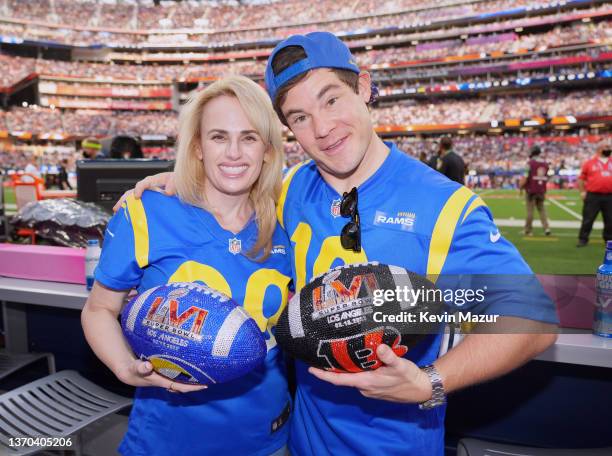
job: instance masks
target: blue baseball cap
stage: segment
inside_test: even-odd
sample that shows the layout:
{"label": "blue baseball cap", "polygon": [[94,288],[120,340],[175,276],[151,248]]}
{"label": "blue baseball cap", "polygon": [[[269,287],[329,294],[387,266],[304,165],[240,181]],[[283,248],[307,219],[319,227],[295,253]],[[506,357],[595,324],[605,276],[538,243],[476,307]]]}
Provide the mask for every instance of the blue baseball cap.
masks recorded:
{"label": "blue baseball cap", "polygon": [[[265,81],[267,90],[270,97],[274,102],[279,89],[297,76],[316,68],[332,68],[348,70],[356,73],[360,72],[355,60],[346,44],[333,34],[328,32],[313,32],[305,35],[293,35],[278,44],[274,49],[268,60],[265,73]],[[288,46],[297,46],[303,48],[307,57],[297,62],[275,75],[272,68],[272,63],[277,53]]]}

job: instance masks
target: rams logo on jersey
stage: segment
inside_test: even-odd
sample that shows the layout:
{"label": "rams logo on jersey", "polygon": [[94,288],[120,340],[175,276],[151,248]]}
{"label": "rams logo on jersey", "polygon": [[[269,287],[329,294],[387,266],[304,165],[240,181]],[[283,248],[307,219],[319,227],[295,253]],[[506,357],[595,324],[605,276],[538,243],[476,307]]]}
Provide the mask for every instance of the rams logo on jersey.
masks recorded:
{"label": "rams logo on jersey", "polygon": [[399,226],[403,230],[413,231],[416,219],[416,214],[413,212],[409,212],[401,211],[394,215],[390,214],[380,211],[376,211],[374,219],[374,225],[381,226]]}

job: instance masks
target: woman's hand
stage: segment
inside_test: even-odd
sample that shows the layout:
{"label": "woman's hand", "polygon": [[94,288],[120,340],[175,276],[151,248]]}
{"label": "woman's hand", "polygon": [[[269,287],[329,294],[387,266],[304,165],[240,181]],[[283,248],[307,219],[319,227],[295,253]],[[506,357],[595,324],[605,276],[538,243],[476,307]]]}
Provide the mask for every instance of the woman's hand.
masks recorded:
{"label": "woman's hand", "polygon": [[174,172],[165,172],[146,177],[137,183],[134,189],[131,189],[125,192],[113,207],[113,212],[116,212],[120,208],[127,197],[133,194],[136,199],[140,199],[144,191],[148,189],[160,191],[168,195],[172,195],[176,194],[176,190],[174,176]]}
{"label": "woman's hand", "polygon": [[114,373],[120,381],[129,385],[140,387],[147,387],[151,386],[164,388],[172,392],[186,393],[190,392],[199,391],[207,388],[207,385],[190,385],[171,380],[155,372],[151,363],[148,361],[134,359],[117,366]]}
{"label": "woman's hand", "polygon": [[167,378],[153,371],[153,365],[148,361],[136,359],[123,334],[118,318],[129,290],[120,291],[109,289],[96,281],[81,314],[81,320],[85,336],[91,348],[98,357],[122,382],[134,386],[152,386],[164,388],[173,392],[189,392],[203,390],[207,386],[182,384]]}

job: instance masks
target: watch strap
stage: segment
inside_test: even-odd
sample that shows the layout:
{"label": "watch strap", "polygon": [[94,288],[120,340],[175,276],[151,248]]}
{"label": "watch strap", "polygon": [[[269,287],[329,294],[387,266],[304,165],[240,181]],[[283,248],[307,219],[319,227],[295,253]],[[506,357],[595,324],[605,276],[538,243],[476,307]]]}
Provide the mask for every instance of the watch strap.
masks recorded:
{"label": "watch strap", "polygon": [[439,373],[436,369],[433,364],[421,368],[427,375],[431,383],[432,391],[432,395],[430,399],[418,405],[421,410],[428,410],[446,403],[446,394],[443,386],[442,379]]}

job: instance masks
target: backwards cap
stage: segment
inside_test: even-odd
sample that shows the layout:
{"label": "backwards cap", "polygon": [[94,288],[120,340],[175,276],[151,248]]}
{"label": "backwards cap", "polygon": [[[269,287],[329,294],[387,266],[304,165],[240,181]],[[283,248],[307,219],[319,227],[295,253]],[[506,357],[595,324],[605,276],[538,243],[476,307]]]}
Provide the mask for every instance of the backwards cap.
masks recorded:
{"label": "backwards cap", "polygon": [[[348,48],[341,40],[331,33],[327,32],[314,32],[304,35],[294,35],[279,43],[273,51],[268,60],[265,75],[265,81],[268,93],[274,103],[279,90],[294,78],[304,73],[317,68],[331,68],[349,70],[358,74],[360,71],[353,56]],[[272,63],[278,52],[289,46],[302,47],[307,57],[296,62],[278,74],[274,74]]]}

